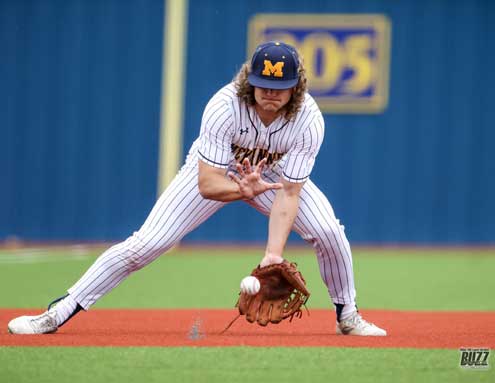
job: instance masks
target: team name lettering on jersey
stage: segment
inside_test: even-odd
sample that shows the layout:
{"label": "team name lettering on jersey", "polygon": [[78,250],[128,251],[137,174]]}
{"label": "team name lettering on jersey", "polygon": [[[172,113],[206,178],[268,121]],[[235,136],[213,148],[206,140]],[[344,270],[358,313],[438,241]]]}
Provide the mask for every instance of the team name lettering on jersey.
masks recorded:
{"label": "team name lettering on jersey", "polygon": [[[308,180],[324,135],[324,120],[314,100],[309,94],[305,95],[304,100],[298,113],[289,120],[280,114],[270,125],[263,124],[254,106],[248,105],[238,96],[235,83],[230,83],[217,92],[208,103],[203,114],[200,135],[189,152],[192,158],[199,159],[213,167],[235,169],[235,165],[247,158],[255,165],[266,157],[268,166],[263,171],[272,173],[273,178],[282,177],[289,182],[301,183]],[[282,69],[282,65],[272,61],[267,68],[271,75],[270,66],[274,74],[278,69]]]}
{"label": "team name lettering on jersey", "polygon": [[246,158],[248,158],[251,164],[255,165],[264,158],[268,159],[267,160],[266,165],[271,166],[275,164],[282,158],[285,153],[276,153],[268,152],[268,150],[260,148],[252,148],[254,149],[243,148],[235,144],[232,144],[231,147],[236,161],[240,163]]}
{"label": "team name lettering on jersey", "polygon": [[276,77],[283,77],[283,73],[282,69],[284,65],[284,62],[276,62],[274,66],[270,60],[264,60],[264,69],[261,73],[266,76],[271,76],[272,74]]}

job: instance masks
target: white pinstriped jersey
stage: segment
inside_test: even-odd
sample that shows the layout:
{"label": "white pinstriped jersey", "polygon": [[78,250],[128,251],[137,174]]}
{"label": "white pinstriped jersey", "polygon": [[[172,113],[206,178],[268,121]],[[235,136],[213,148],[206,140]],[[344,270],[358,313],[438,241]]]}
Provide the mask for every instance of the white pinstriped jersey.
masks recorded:
{"label": "white pinstriped jersey", "polygon": [[218,91],[211,99],[207,105],[203,114],[200,135],[193,145],[189,154],[194,160],[198,158],[210,165],[219,168],[228,168],[247,157],[254,165],[266,156],[268,165],[266,169],[284,177],[287,181],[299,183],[307,180],[311,172],[324,136],[324,120],[316,103],[310,95],[306,94],[303,104],[298,114],[290,122],[281,115],[267,127],[261,121],[253,106],[249,106],[237,97],[234,84],[230,83]]}
{"label": "white pinstriped jersey", "polygon": [[[227,203],[206,199],[200,194],[198,186],[198,159],[218,168],[228,168],[235,171],[235,163],[247,157],[255,164],[266,156],[270,165],[263,170],[263,176],[270,182],[277,182],[280,175],[290,182],[305,182],[300,193],[299,210],[292,228],[315,247],[322,278],[326,285],[334,303],[354,305],[355,293],[350,245],[340,224],[328,200],[312,181],[308,179],[324,136],[324,122],[320,111],[312,97],[307,94],[299,113],[289,122],[281,116],[266,128],[253,108],[238,100],[234,84],[228,84],[211,98],[203,115],[200,135],[191,148],[185,165],[160,197],[142,227],[125,241],[108,249],[68,291],[77,303],[86,310],[100,298],[119,284],[130,274],[148,264],[179,242],[185,235],[193,230]],[[273,190],[269,190],[246,202],[268,217],[277,193]]]}

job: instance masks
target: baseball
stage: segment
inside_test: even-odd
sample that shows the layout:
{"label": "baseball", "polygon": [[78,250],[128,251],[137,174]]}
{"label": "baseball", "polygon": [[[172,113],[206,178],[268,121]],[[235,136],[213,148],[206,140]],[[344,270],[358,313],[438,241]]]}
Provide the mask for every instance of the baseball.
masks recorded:
{"label": "baseball", "polygon": [[240,285],[241,292],[246,293],[249,295],[254,295],[258,293],[260,289],[260,284],[259,280],[255,277],[251,276],[246,276],[248,277],[243,278]]}

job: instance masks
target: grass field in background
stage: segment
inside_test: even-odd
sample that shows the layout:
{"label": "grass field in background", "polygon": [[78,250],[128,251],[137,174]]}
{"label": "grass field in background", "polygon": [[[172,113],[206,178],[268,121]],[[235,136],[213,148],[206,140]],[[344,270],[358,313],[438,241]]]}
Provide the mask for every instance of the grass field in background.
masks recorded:
{"label": "grass field in background", "polygon": [[[365,308],[419,310],[495,310],[495,300],[492,295],[495,290],[495,252],[443,251],[356,251],[354,255],[354,266],[359,306]],[[235,303],[240,281],[260,260],[261,250],[212,250],[180,249],[161,257],[123,282],[120,286],[98,302],[94,307],[117,308],[230,308]],[[30,250],[16,255],[13,251],[0,250],[0,289],[5,293],[0,296],[0,307],[17,307],[21,308],[44,307],[49,301],[63,294],[88,268],[102,250],[87,250],[77,248],[66,250]],[[312,293],[308,306],[316,308],[330,308],[328,294],[320,276],[316,258],[310,250],[287,251],[286,258],[298,263]]]}
{"label": "grass field in background", "polygon": [[[251,382],[274,381],[323,382],[338,380],[348,382],[484,382],[495,381],[494,358],[490,357],[491,368],[487,371],[459,369],[459,350],[385,349],[361,348],[262,348],[246,347],[224,348],[157,348],[149,347],[100,348],[96,347],[64,348],[0,347],[0,382],[7,382],[116,382]],[[494,290],[495,252],[406,250],[358,251],[353,255],[360,308],[417,310],[495,310]],[[234,305],[240,280],[259,262],[261,250],[215,250],[179,249],[161,258],[132,276],[110,294],[99,301],[95,307],[129,308],[228,308]],[[0,250],[0,307],[43,307],[52,299],[63,294],[92,263],[101,250],[87,250],[81,247],[62,249]],[[309,309],[330,307],[327,292],[320,278],[315,256],[308,250],[287,251],[286,258],[298,262],[312,292]]]}

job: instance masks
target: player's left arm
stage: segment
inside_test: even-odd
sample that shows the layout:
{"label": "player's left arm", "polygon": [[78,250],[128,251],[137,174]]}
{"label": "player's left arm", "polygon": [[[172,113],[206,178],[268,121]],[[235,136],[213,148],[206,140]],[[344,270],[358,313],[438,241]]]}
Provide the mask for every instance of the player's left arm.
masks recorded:
{"label": "player's left arm", "polygon": [[322,142],[324,134],[324,123],[322,115],[318,110],[313,113],[313,118],[297,138],[292,147],[287,154],[280,181],[283,185],[282,189],[277,190],[270,214],[268,240],[265,255],[260,264],[262,267],[274,263],[281,263],[283,260],[283,251],[289,234],[292,228],[299,209],[299,197],[304,184],[309,177]]}
{"label": "player's left arm", "polygon": [[283,262],[283,251],[289,234],[293,225],[299,209],[299,196],[304,183],[296,183],[281,179],[283,187],[276,192],[269,219],[269,226],[268,239],[264,257],[259,265],[263,267],[270,264],[279,263]]}

